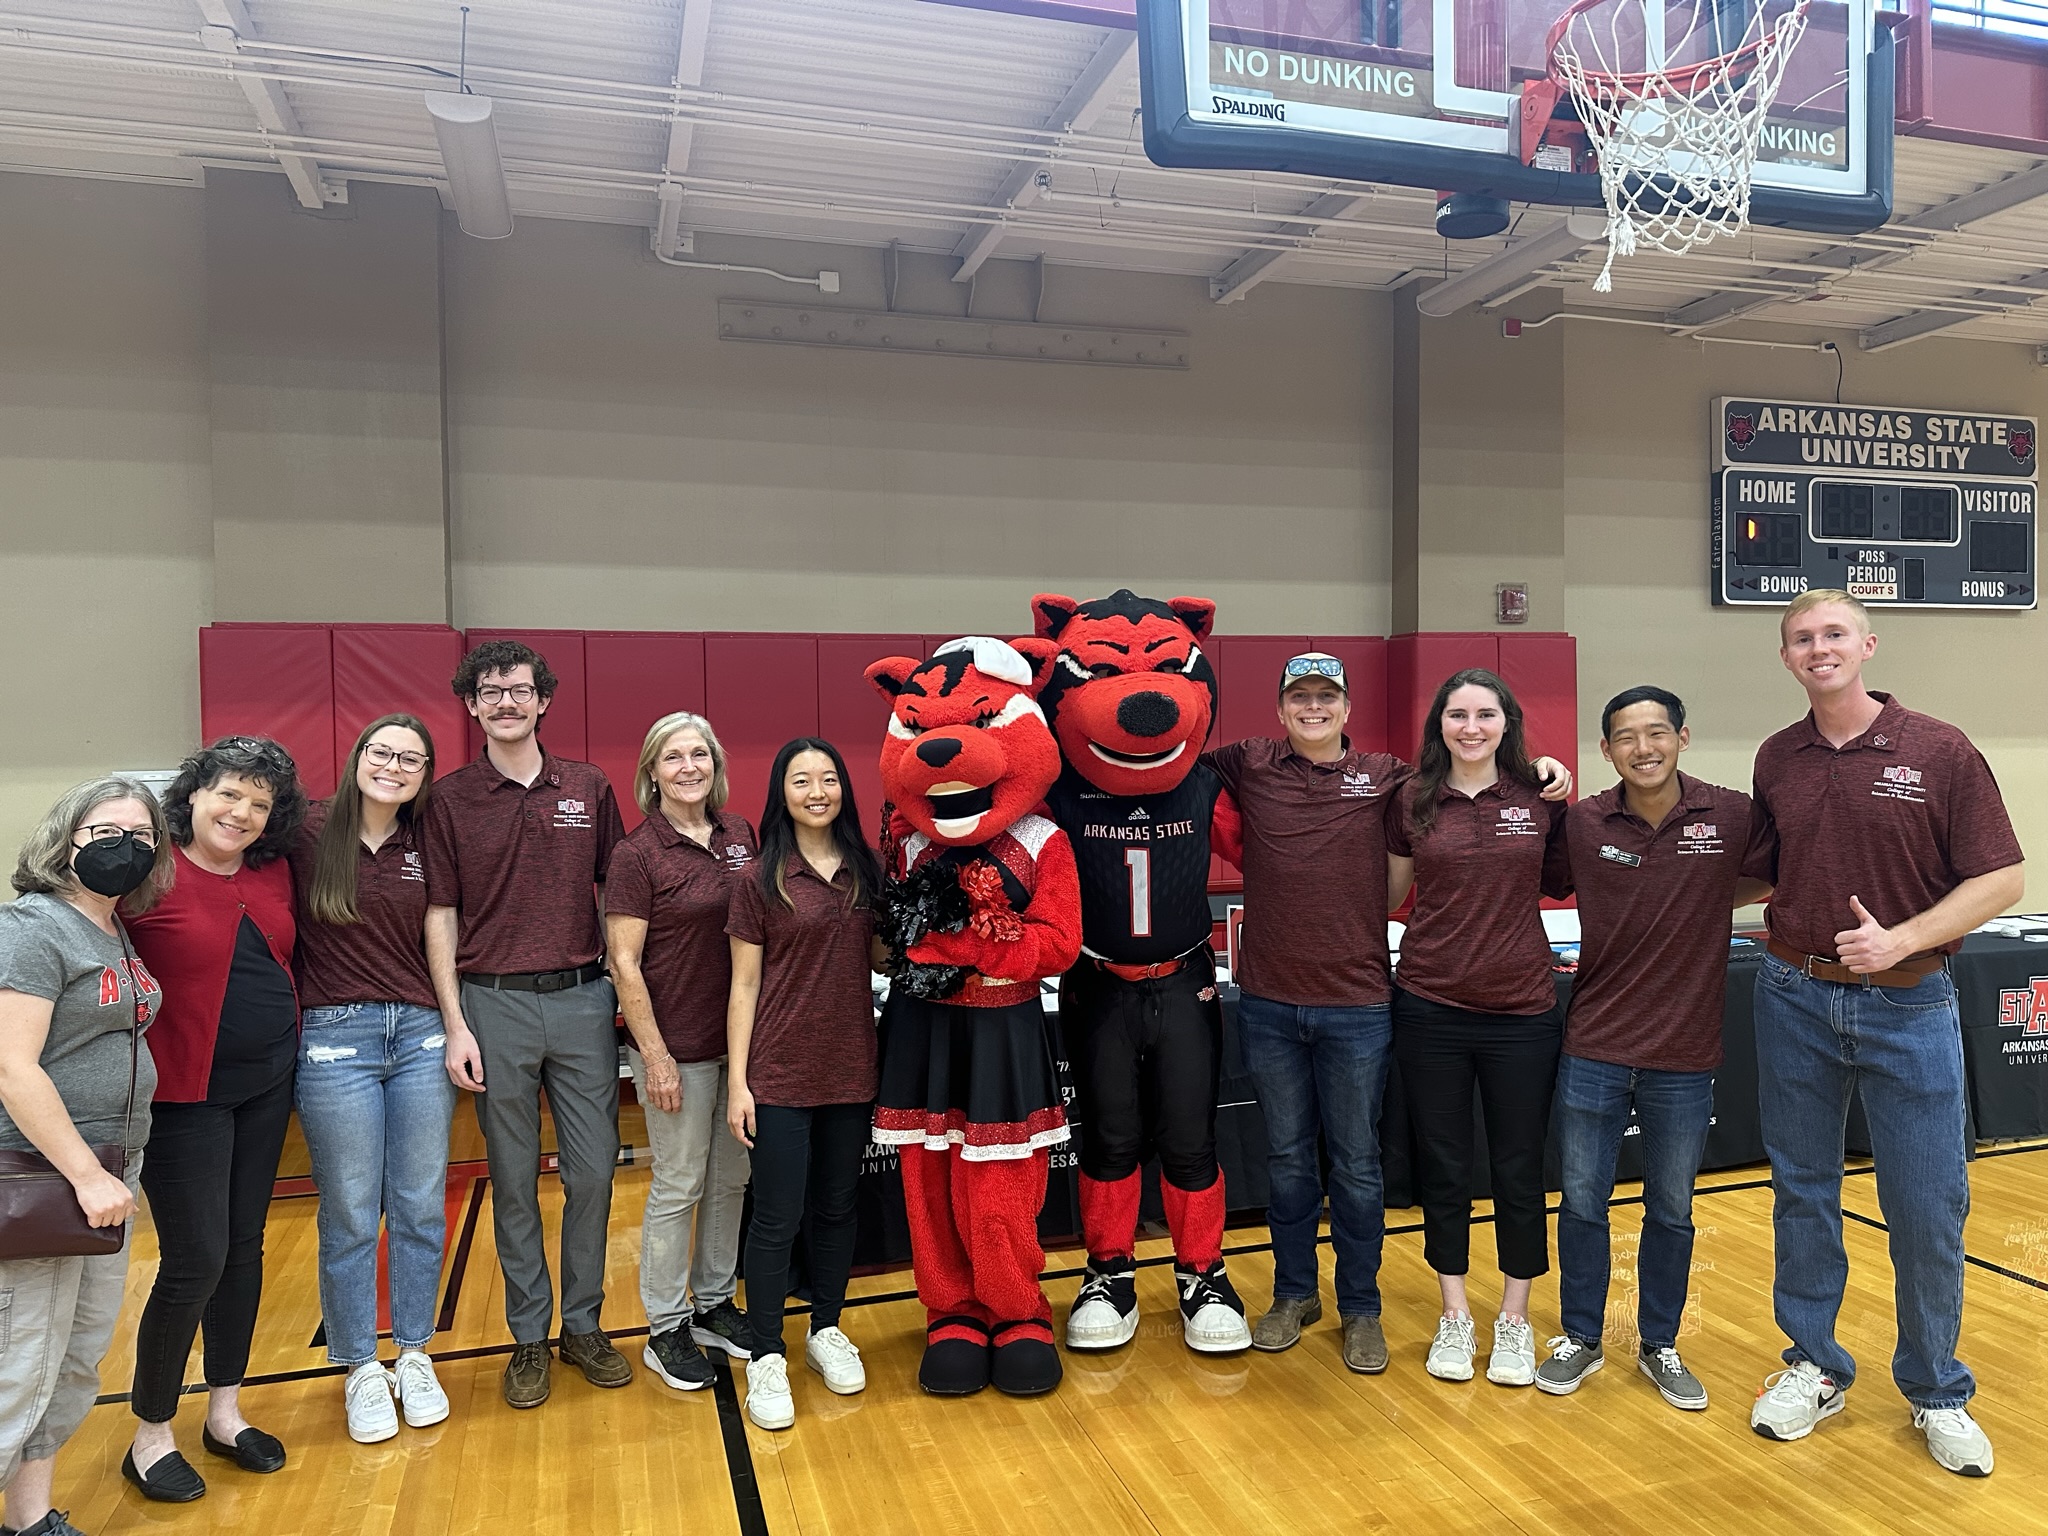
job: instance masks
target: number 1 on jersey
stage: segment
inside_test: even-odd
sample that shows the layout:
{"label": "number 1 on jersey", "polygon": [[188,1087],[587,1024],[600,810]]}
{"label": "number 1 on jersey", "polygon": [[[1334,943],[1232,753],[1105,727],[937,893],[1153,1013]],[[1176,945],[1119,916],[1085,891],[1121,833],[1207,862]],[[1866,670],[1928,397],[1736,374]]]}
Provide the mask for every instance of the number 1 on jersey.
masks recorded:
{"label": "number 1 on jersey", "polygon": [[1149,848],[1132,847],[1125,850],[1125,860],[1129,874],[1130,894],[1131,935],[1135,938],[1151,936]]}

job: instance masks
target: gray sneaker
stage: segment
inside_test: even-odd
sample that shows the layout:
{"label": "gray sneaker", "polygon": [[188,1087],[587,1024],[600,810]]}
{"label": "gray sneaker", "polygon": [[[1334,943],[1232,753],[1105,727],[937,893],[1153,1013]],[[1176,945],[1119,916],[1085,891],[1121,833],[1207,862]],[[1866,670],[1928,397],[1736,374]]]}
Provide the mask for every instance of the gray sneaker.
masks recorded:
{"label": "gray sneaker", "polygon": [[1566,1335],[1549,1340],[1549,1348],[1554,1352],[1536,1371],[1535,1385],[1543,1392],[1553,1395],[1567,1395],[1577,1390],[1585,1378],[1601,1369],[1604,1363],[1604,1351],[1600,1344],[1584,1344]]}
{"label": "gray sneaker", "polygon": [[1348,1370],[1363,1374],[1378,1374],[1386,1371],[1389,1361],[1388,1350],[1380,1319],[1376,1316],[1362,1315],[1343,1317],[1343,1357]]}
{"label": "gray sneaker", "polygon": [[1298,1341],[1303,1328],[1320,1320],[1323,1311],[1319,1297],[1276,1299],[1269,1310],[1259,1319],[1252,1333],[1252,1344],[1256,1349],[1267,1352],[1279,1352],[1293,1347]]}
{"label": "gray sneaker", "polygon": [[1651,1348],[1645,1345],[1639,1352],[1639,1368],[1657,1387],[1664,1399],[1674,1407],[1688,1411],[1704,1411],[1708,1406],[1708,1395],[1702,1383],[1685,1367],[1675,1347]]}

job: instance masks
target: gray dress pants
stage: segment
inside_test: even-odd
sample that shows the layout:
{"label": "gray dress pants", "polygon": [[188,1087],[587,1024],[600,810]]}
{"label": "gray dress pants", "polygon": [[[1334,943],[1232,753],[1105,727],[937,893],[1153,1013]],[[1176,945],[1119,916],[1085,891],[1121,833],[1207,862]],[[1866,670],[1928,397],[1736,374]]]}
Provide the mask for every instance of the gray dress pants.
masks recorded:
{"label": "gray dress pants", "polygon": [[486,1142],[497,1250],[505,1285],[507,1322],[516,1343],[548,1339],[556,1313],[544,1243],[539,1192],[541,1093],[544,1087],[555,1127],[564,1200],[560,1241],[562,1330],[571,1334],[600,1328],[612,1183],[618,1150],[618,1048],[614,1025],[616,995],[609,979],[553,993],[496,990],[464,981],[460,991],[464,1015],[480,1046],[485,1087],[476,1107]]}

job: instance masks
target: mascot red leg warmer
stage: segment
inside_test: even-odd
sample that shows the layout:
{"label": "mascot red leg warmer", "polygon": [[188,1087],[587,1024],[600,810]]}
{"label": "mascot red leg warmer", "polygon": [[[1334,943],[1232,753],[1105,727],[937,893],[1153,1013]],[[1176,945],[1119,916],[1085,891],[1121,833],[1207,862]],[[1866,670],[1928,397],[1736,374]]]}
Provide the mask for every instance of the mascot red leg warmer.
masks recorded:
{"label": "mascot red leg warmer", "polygon": [[893,811],[885,839],[886,876],[877,929],[890,952],[891,991],[882,1016],[875,1141],[898,1146],[917,1286],[929,1320],[919,1384],[935,1395],[966,1395],[990,1384],[1019,1397],[1051,1391],[1062,1375],[1043,1290],[1037,1221],[1046,1193],[1050,1148],[1070,1138],[1039,993],[1041,979],[1071,966],[1079,948],[1079,898],[1070,844],[1038,807],[1058,772],[1058,750],[1033,696],[1053,647],[976,637],[947,643],[926,662],[894,657],[875,663],[866,674],[891,701],[892,715],[880,766]]}
{"label": "mascot red leg warmer", "polygon": [[1058,647],[1038,698],[1062,752],[1064,769],[1046,799],[1050,814],[1072,841],[1081,890],[1082,954],[1060,982],[1060,1022],[1073,1068],[1081,1126],[1081,1205],[1090,1266],[1066,1324],[1068,1348],[1114,1349],[1134,1337],[1138,1320],[1134,1249],[1143,1162],[1158,1158],[1165,1215],[1173,1240],[1184,1341],[1197,1352],[1226,1353],[1250,1347],[1250,1331],[1221,1257],[1226,1198],[1214,1147],[1222,1030],[1206,890],[1212,850],[1237,857],[1237,811],[1219,777],[1199,758],[1216,706],[1215,674],[1200,649],[1213,621],[1214,604],[1186,596],[1158,602],[1123,590],[1090,603],[1045,593],[1033,599],[1039,638]]}

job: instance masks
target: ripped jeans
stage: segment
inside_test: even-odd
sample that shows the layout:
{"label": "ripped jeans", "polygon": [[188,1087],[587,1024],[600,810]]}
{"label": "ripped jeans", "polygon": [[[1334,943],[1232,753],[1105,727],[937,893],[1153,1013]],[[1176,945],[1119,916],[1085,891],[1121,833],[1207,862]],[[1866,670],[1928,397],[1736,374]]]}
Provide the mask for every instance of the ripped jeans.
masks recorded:
{"label": "ripped jeans", "polygon": [[319,1285],[329,1361],[349,1367],[377,1358],[377,1251],[380,1216],[388,1232],[391,1330],[398,1347],[424,1349],[433,1335],[445,1236],[445,1189],[451,1124],[457,1091],[444,1069],[445,1034],[439,1011],[403,1003],[367,1002],[304,1010],[295,1098],[319,1195]]}

